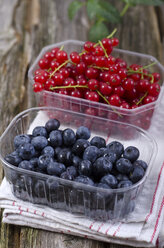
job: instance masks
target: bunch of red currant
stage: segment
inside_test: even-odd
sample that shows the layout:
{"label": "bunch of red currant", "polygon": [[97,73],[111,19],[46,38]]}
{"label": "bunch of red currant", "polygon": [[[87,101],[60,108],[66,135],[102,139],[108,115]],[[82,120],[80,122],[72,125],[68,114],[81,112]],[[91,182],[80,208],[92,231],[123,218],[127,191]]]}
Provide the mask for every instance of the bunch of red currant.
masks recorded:
{"label": "bunch of red currant", "polygon": [[38,63],[39,67],[35,72],[33,89],[35,93],[44,90],[49,91],[74,97],[83,98],[91,101],[105,103],[122,108],[129,109],[137,108],[139,106],[153,102],[157,99],[160,91],[160,86],[158,83],[160,79],[160,74],[156,72],[150,73],[148,69],[151,65],[143,66],[136,64],[127,65],[126,61],[118,57],[111,56],[112,49],[119,44],[119,39],[108,36],[97,43],[95,43],[88,41],[84,43],[83,49],[81,53],[74,51],[70,53],[69,58],[67,52],[62,48],[56,47],[50,51],[45,53]]}

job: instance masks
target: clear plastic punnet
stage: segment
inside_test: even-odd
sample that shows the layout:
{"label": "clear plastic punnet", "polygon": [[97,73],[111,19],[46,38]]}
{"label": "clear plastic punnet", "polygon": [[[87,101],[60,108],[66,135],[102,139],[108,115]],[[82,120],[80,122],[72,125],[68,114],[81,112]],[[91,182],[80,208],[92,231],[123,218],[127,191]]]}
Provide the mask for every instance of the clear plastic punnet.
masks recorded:
{"label": "clear plastic punnet", "polygon": [[[153,138],[144,130],[132,125],[116,121],[88,115],[58,108],[42,107],[37,107],[26,110],[18,115],[13,119],[0,138],[0,158],[4,169],[5,175],[11,187],[13,193],[16,197],[34,204],[42,204],[61,211],[66,211],[74,214],[93,219],[106,221],[113,220],[119,220],[124,218],[135,209],[136,202],[141,192],[145,182],[153,166],[153,162],[157,152],[157,147]],[[6,155],[14,151],[13,141],[15,136],[21,134],[32,134],[32,130],[37,126],[43,126],[51,118],[57,118],[60,122],[60,130],[64,130],[66,128],[71,128],[75,131],[80,126],[85,126],[89,128],[92,134],[90,139],[95,136],[99,136],[105,138],[107,144],[113,141],[118,141],[122,143],[125,149],[128,146],[134,146],[138,148],[140,152],[140,159],[144,160],[148,165],[145,175],[140,181],[127,188],[109,189],[99,188],[95,186],[91,186],[81,183],[64,179],[39,172],[31,171],[19,168],[9,163],[5,159]]]}
{"label": "clear plastic punnet", "polygon": [[[160,93],[157,99],[153,102],[141,106],[137,108],[131,109],[127,109],[121,108],[98,102],[94,102],[80,98],[73,97],[68,95],[64,95],[50,91],[43,90],[43,91],[35,93],[37,104],[40,106],[52,106],[67,109],[73,111],[80,112],[97,116],[108,119],[118,120],[119,121],[132,124],[140,127],[146,130],[150,127],[152,117],[156,108],[160,105],[161,99],[163,95],[164,89],[163,83],[164,79],[164,68],[154,56],[148,55],[131,51],[119,49],[114,49],[112,53],[113,57],[120,57],[126,61],[128,65],[135,64],[146,66],[154,62],[156,63],[149,68],[150,73],[156,72],[160,73],[161,77],[160,83],[161,87]],[[29,79],[32,85],[34,84],[34,76],[35,70],[39,68],[38,63],[45,53],[51,50],[52,48],[64,46],[64,50],[67,51],[68,55],[73,51],[81,52],[84,42],[75,40],[68,40],[50,45],[43,48],[31,67],[30,68],[28,74]]]}

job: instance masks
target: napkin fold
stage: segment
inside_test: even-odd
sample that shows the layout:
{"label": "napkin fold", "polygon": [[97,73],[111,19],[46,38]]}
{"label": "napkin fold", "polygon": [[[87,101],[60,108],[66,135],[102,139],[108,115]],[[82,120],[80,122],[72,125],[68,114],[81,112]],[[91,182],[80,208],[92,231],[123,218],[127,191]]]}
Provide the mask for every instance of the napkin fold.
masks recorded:
{"label": "napkin fold", "polygon": [[16,198],[12,193],[10,186],[5,177],[0,187],[0,208],[4,208],[2,221],[6,223],[32,227],[51,231],[55,232],[68,233],[79,236],[96,240],[127,245],[139,247],[164,247],[164,167],[164,154],[163,150],[164,144],[164,114],[161,110],[164,106],[164,99],[159,110],[158,108],[153,117],[153,121],[151,127],[148,131],[156,140],[158,148],[158,152],[151,171],[142,191],[138,198],[134,211],[128,215],[127,219],[116,222],[109,222],[107,223],[93,220],[66,212],[55,210],[46,206],[38,205],[29,203]]}

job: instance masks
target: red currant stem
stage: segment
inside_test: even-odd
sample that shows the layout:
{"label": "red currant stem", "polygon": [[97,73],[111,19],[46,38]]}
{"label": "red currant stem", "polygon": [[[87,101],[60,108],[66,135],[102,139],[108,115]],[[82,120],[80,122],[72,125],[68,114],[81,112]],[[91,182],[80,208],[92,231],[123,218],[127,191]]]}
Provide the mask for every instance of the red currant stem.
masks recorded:
{"label": "red currant stem", "polygon": [[50,74],[50,78],[59,70],[64,66],[70,62],[70,59],[67,60],[58,67]]}
{"label": "red currant stem", "polygon": [[147,95],[148,93],[147,91],[140,99],[136,104],[137,105],[139,105]]}
{"label": "red currant stem", "polygon": [[46,71],[49,72],[53,69],[51,68],[50,68]]}
{"label": "red currant stem", "polygon": [[122,10],[120,14],[121,17],[124,16],[124,15],[127,11],[130,6],[129,2],[128,4],[127,2],[126,4]]}
{"label": "red currant stem", "polygon": [[[105,102],[109,105],[111,105],[104,95],[102,94],[100,94],[102,93],[98,90],[95,91],[99,94],[99,96],[103,98]],[[115,110],[115,109],[111,107],[112,110],[117,114],[118,114],[119,117],[122,117],[120,113]]]}
{"label": "red currant stem", "polygon": [[93,65],[91,65],[87,67],[89,67],[95,68],[96,69],[105,70],[109,70],[109,68],[105,67],[101,67]]}
{"label": "red currant stem", "polygon": [[101,41],[99,40],[98,42],[102,48],[104,52],[106,58],[108,58],[108,56],[106,50],[103,45]]}
{"label": "red currant stem", "polygon": [[144,69],[146,69],[156,64],[158,62],[155,61],[153,62],[152,63],[142,67]]}
{"label": "red currant stem", "polygon": [[60,51],[62,51],[64,47],[64,45],[62,45],[59,50]]}
{"label": "red currant stem", "polygon": [[112,32],[112,33],[107,36],[107,38],[112,38],[117,31],[117,28],[115,28]]}
{"label": "red currant stem", "polygon": [[60,86],[50,87],[51,90],[62,89],[76,88],[88,88],[88,86],[86,85],[69,85],[67,86]]}

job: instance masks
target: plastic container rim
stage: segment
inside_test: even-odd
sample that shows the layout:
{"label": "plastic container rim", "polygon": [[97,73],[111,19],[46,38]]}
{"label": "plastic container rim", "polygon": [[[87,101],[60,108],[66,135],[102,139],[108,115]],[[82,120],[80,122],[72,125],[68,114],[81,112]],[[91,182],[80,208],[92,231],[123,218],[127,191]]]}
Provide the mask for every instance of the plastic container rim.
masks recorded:
{"label": "plastic container rim", "polygon": [[[107,119],[109,120],[107,120],[103,118],[94,116],[93,118],[99,120],[111,122],[120,124],[127,126],[127,125],[136,129],[140,132],[144,134],[150,141],[151,139],[153,149],[154,151],[150,158],[150,163],[143,178],[140,181],[133,185],[127,188],[113,189],[108,189],[98,188],[94,186],[87,185],[73,181],[71,181],[64,179],[56,177],[55,178],[54,176],[55,180],[60,181],[66,184],[86,189],[86,187],[92,190],[93,191],[99,191],[106,193],[124,193],[136,188],[144,182],[149,174],[152,168],[153,163],[157,153],[157,144],[155,140],[149,133],[142,129],[138,127],[131,124],[125,123],[121,123],[123,122]],[[15,116],[2,134],[0,138],[0,159],[3,163],[3,167],[7,167],[16,171],[25,173],[26,174],[43,178],[48,178],[53,177],[53,176],[32,171],[30,171],[16,167],[13,165],[9,163],[2,157],[1,152],[2,140],[5,136],[10,128],[13,126],[17,119],[21,118],[22,117],[28,113],[34,111],[43,111],[58,110],[67,111],[59,108],[49,107],[34,107],[25,110],[21,112]],[[77,115],[90,117],[91,116],[86,114],[80,113],[76,113]],[[69,111],[70,113],[75,114],[75,112],[71,111]]]}

